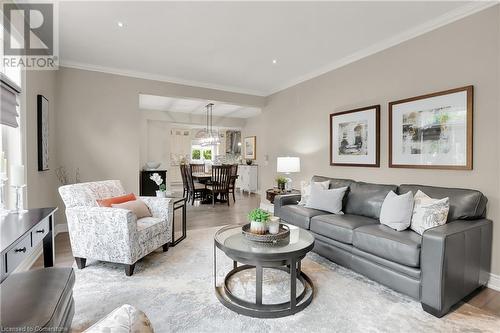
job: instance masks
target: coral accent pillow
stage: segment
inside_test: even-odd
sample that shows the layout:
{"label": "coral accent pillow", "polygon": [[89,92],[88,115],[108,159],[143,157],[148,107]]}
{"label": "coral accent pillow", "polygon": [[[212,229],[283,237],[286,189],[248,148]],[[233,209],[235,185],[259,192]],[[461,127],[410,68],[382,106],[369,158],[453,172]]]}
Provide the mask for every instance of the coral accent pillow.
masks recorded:
{"label": "coral accent pillow", "polygon": [[135,194],[131,193],[126,195],[115,197],[98,200],[96,200],[99,206],[102,207],[112,207],[112,204],[118,204],[123,203],[129,201],[136,200]]}
{"label": "coral accent pillow", "polygon": [[136,200],[128,201],[123,203],[117,204],[112,204],[113,209],[114,208],[119,208],[129,210],[133,212],[137,217],[137,219],[139,219],[145,217],[151,217],[152,215],[147,206],[142,200],[138,199]]}

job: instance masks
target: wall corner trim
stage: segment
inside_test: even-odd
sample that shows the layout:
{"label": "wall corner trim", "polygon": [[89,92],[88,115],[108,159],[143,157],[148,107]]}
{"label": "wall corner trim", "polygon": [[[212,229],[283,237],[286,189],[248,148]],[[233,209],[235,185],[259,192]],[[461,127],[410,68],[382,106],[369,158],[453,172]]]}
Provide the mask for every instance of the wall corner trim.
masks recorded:
{"label": "wall corner trim", "polygon": [[500,291],[500,275],[497,275],[490,273],[490,277],[488,282],[487,285],[488,288],[493,289],[497,291]]}

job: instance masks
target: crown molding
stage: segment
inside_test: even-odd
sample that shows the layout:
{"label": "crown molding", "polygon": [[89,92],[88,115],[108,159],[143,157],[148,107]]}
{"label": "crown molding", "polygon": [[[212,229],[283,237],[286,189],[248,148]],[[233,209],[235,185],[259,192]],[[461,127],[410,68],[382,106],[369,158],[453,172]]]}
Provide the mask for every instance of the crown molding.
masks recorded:
{"label": "crown molding", "polygon": [[120,68],[116,68],[85,63],[69,60],[61,60],[58,67],[64,67],[90,71],[136,78],[170,83],[182,85],[199,88],[203,88],[235,93],[264,97],[268,95],[266,92],[221,85],[195,81],[186,80],[178,78],[156,74],[138,71],[129,70]]}
{"label": "crown molding", "polygon": [[68,60],[60,60],[60,66],[65,67],[117,75],[149,80],[172,83],[194,87],[219,90],[228,92],[251,95],[262,97],[266,97],[314,78],[392,47],[444,26],[481,11],[499,4],[499,0],[492,1],[475,1],[471,2],[411,29],[405,31],[392,37],[356,52],[350,55],[309,73],[295,78],[276,88],[265,91],[260,91],[196,81],[187,80],[173,77],[150,73],[97,65]]}
{"label": "crown molding", "polygon": [[481,11],[499,4],[499,0],[493,1],[474,1],[442,15],[432,20],[426,22],[414,28],[405,31],[399,34],[368,47],[327,65],[322,68],[291,80],[276,89],[269,92],[269,96],[329,72],[372,55],[427,33]]}

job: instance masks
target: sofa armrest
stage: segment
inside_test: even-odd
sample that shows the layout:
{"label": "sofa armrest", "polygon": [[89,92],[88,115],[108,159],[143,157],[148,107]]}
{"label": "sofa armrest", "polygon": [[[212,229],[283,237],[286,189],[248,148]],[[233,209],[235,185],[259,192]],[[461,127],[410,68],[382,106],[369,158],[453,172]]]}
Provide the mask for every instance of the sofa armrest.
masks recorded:
{"label": "sofa armrest", "polygon": [[148,207],[153,217],[159,218],[165,221],[172,221],[173,207],[173,199],[169,198],[163,198],[148,196],[141,196],[140,199],[143,200]]}
{"label": "sofa armrest", "polygon": [[135,214],[128,210],[117,208],[77,206],[65,209],[68,222],[68,226],[73,254],[75,257],[88,258],[114,262],[131,264],[134,257],[133,251],[137,240],[137,223]]}
{"label": "sofa armrest", "polygon": [[452,306],[479,287],[485,285],[489,279],[492,243],[492,221],[485,219],[476,220],[457,220],[425,231],[423,235],[421,253],[421,269],[422,273],[421,288],[421,300],[424,310],[438,317],[444,316]]}
{"label": "sofa armrest", "polygon": [[274,215],[279,217],[281,212],[282,207],[288,205],[295,205],[299,202],[301,198],[301,194],[282,194],[284,195],[279,195],[275,196],[274,201]]}

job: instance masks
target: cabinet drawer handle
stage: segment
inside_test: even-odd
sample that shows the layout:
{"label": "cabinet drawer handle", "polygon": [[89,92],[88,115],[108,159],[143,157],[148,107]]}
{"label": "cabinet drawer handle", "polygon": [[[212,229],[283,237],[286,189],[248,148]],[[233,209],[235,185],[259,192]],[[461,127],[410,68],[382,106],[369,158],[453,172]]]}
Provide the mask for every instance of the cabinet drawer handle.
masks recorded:
{"label": "cabinet drawer handle", "polygon": [[17,252],[21,252],[25,253],[26,251],[26,247],[24,247],[20,249],[15,249],[14,252],[19,253]]}
{"label": "cabinet drawer handle", "polygon": [[44,233],[44,229],[40,229],[42,230],[37,230],[36,233]]}

